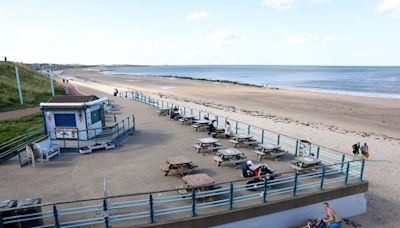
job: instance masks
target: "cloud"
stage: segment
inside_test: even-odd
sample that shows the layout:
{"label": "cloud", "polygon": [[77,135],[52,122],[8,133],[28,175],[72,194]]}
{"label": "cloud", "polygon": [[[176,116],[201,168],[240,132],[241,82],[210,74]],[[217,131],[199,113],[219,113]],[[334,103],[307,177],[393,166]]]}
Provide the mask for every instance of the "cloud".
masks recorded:
{"label": "cloud", "polygon": [[230,30],[224,29],[217,29],[209,36],[211,40],[213,45],[216,46],[226,45],[230,45],[236,42],[242,42],[247,40],[247,37],[237,32],[234,32]]}
{"label": "cloud", "polygon": [[377,7],[377,11],[380,13],[387,12],[385,11],[390,11],[392,12],[392,16],[396,18],[400,18],[400,0],[381,0]]}
{"label": "cloud", "polygon": [[191,21],[200,19],[209,17],[210,16],[208,12],[204,11],[195,11],[191,13],[186,17],[187,20],[191,20]]}
{"label": "cloud", "polygon": [[288,40],[289,43],[298,43],[296,44],[303,43],[322,43],[326,44],[335,42],[336,38],[334,36],[330,35],[325,36],[321,36],[310,34],[297,34],[289,37]]}
{"label": "cloud", "polygon": [[279,11],[287,10],[292,8],[295,7],[296,0],[263,0],[262,2],[265,6],[273,8],[278,10]]}
{"label": "cloud", "polygon": [[85,36],[86,39],[94,41],[97,40],[103,40],[108,37],[108,34],[103,32],[88,32],[90,33],[86,33]]}

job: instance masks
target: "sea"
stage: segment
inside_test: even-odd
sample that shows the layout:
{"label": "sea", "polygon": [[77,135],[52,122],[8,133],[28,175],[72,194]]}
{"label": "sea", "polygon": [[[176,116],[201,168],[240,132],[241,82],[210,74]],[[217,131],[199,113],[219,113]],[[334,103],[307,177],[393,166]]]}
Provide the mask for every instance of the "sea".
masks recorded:
{"label": "sea", "polygon": [[136,76],[155,76],[178,77],[187,77],[199,79],[216,80],[224,80],[261,86],[294,90],[302,90],[351,95],[356,96],[379,97],[400,99],[400,67],[351,66],[316,66],[252,65],[167,65],[163,66],[133,66],[107,67],[102,71],[107,74],[120,74]]}

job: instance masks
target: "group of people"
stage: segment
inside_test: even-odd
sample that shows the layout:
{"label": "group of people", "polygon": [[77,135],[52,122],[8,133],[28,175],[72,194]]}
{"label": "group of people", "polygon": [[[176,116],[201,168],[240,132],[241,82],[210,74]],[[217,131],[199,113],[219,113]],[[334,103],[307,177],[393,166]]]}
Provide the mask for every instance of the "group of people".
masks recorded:
{"label": "group of people", "polygon": [[352,146],[352,150],[353,156],[354,159],[359,158],[360,158],[360,154],[362,159],[370,157],[369,156],[369,148],[367,144],[368,143],[365,143],[361,146],[360,142],[358,142]]}
{"label": "group of people", "polygon": [[[227,121],[225,122],[224,131],[224,135],[226,139],[229,139],[232,135],[231,124]],[[210,135],[215,132],[217,131],[217,129],[215,125],[216,124],[216,120],[213,120],[209,123],[208,128],[208,135]]]}

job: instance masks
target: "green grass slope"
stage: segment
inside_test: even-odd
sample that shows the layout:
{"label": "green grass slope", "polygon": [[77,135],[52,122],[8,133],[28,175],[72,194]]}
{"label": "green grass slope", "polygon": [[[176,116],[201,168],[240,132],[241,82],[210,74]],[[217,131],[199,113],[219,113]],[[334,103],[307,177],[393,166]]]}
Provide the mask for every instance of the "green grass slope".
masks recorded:
{"label": "green grass slope", "polygon": [[[28,66],[22,64],[10,62],[0,62],[0,112],[10,111],[25,108],[38,106],[40,102],[49,100],[51,96],[50,81],[48,78],[34,71]],[[17,65],[19,69],[19,74],[21,82],[22,92],[24,100],[24,105],[20,105],[17,82],[15,72],[15,65]],[[63,88],[54,83],[56,96],[57,95],[65,94]]]}

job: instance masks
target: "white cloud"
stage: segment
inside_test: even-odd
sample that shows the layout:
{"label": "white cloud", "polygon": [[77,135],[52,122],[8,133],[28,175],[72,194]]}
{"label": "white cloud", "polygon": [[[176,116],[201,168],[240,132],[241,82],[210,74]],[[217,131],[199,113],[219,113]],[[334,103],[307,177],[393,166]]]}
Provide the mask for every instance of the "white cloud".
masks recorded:
{"label": "white cloud", "polygon": [[204,11],[197,11],[190,13],[187,17],[186,19],[189,20],[196,20],[209,17],[210,16],[208,12]]}
{"label": "white cloud", "polygon": [[380,13],[382,13],[387,11],[391,11],[393,17],[400,18],[400,0],[381,0],[377,7],[377,11]]}
{"label": "white cloud", "polygon": [[213,45],[215,46],[226,45],[230,45],[236,42],[240,42],[248,40],[247,39],[247,37],[237,32],[234,32],[230,30],[224,29],[218,29],[214,31],[209,37],[211,40]]}
{"label": "white cloud", "polygon": [[273,8],[278,10],[279,11],[287,10],[292,8],[295,7],[296,0],[263,0],[263,2],[262,2],[265,6]]}
{"label": "white cloud", "polygon": [[333,36],[332,35],[322,36],[310,34],[297,34],[289,37],[288,40],[289,43],[322,43],[326,44],[335,42],[336,38]]}
{"label": "white cloud", "polygon": [[108,34],[103,32],[90,32],[86,34],[85,35],[86,39],[91,40],[102,40],[108,37]]}

